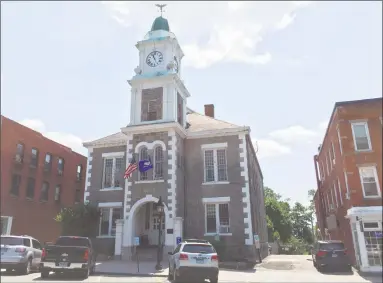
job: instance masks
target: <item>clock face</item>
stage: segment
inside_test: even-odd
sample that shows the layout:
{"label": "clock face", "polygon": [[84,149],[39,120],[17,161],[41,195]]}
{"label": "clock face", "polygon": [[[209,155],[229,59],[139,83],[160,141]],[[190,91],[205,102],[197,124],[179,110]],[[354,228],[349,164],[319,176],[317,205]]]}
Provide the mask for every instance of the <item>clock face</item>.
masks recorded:
{"label": "clock face", "polygon": [[178,74],[179,68],[179,64],[177,59],[174,55],[175,70]]}
{"label": "clock face", "polygon": [[157,51],[153,51],[147,56],[146,61],[146,63],[151,67],[155,67],[162,63],[163,61],[163,54],[161,52]]}

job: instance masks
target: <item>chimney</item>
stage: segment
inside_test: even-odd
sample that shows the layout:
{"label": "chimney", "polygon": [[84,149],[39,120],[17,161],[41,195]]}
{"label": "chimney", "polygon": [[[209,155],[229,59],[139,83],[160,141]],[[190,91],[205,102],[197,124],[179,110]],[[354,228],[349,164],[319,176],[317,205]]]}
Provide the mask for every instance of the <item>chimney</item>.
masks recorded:
{"label": "chimney", "polygon": [[205,116],[210,116],[208,117],[214,118],[214,104],[208,104],[204,105],[205,112]]}

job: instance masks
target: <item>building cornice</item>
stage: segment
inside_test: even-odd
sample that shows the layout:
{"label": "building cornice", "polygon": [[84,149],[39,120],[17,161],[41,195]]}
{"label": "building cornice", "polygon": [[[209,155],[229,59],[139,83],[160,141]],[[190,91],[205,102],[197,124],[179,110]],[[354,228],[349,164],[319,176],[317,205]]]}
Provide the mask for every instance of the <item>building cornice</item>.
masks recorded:
{"label": "building cornice", "polygon": [[245,126],[245,127],[218,129],[209,130],[194,132],[188,132],[186,138],[189,139],[208,138],[212,137],[229,136],[241,134],[250,134],[250,127]]}
{"label": "building cornice", "polygon": [[177,123],[175,122],[169,122],[165,123],[155,124],[138,125],[134,125],[121,128],[121,132],[126,135],[126,138],[119,139],[110,141],[104,140],[105,141],[85,142],[82,145],[86,148],[99,148],[110,147],[125,146],[127,142],[129,136],[133,134],[141,134],[159,132],[165,132],[171,130],[175,130],[182,138],[191,139],[207,138],[216,137],[229,136],[241,134],[250,134],[250,127],[245,126],[245,127],[232,128],[222,129],[217,129],[195,132],[188,132]]}

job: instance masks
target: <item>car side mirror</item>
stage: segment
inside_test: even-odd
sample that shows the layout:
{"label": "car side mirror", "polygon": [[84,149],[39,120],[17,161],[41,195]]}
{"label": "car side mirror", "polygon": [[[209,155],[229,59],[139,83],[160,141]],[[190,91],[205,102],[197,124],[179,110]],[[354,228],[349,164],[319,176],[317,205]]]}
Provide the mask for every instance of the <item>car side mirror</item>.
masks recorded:
{"label": "car side mirror", "polygon": [[173,255],[173,253],[172,252],[168,252],[168,255]]}

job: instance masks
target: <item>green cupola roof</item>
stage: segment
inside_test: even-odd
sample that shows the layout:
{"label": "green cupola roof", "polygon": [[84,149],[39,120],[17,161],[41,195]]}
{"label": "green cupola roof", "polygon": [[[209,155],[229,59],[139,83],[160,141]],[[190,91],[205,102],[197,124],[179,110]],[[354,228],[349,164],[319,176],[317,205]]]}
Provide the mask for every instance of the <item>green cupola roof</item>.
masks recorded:
{"label": "green cupola roof", "polygon": [[154,21],[152,25],[151,31],[164,30],[169,32],[170,31],[169,27],[168,20],[162,17],[162,16],[158,16]]}

